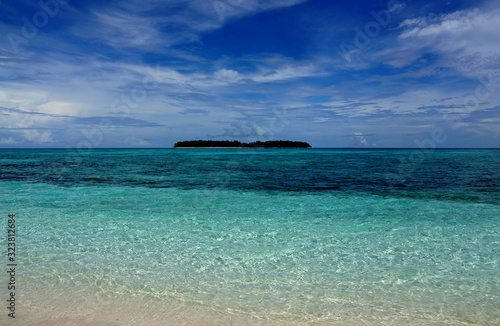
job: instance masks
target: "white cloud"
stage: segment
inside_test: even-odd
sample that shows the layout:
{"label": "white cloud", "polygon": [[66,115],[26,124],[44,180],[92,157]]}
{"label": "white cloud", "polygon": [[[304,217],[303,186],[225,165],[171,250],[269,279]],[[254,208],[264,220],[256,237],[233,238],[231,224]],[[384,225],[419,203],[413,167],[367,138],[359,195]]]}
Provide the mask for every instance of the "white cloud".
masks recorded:
{"label": "white cloud", "polygon": [[131,137],[126,139],[125,139],[124,143],[129,146],[136,147],[140,147],[151,146],[151,143],[144,139],[136,138],[135,134],[134,136]]}
{"label": "white cloud", "polygon": [[151,20],[147,18],[144,18],[118,12],[103,13],[95,13],[102,25],[107,26],[107,30],[102,30],[100,34],[96,35],[102,35],[107,32],[108,41],[109,40],[116,44],[123,43],[134,46],[140,46],[152,42],[156,42],[159,40],[160,36],[156,29],[151,24]]}
{"label": "white cloud", "polygon": [[420,17],[403,21],[399,27],[402,31],[398,38],[401,42],[401,49],[421,53],[430,51],[441,55],[440,65],[454,68],[470,77],[477,78],[493,72],[497,75],[500,62],[500,32],[500,10],[481,10],[477,8],[468,10],[459,11],[439,16],[427,17]]}
{"label": "white cloud", "polygon": [[155,81],[163,84],[176,85],[191,93],[193,87],[200,88],[207,88],[223,86],[238,82],[252,81],[258,83],[266,83],[278,81],[282,81],[299,78],[325,75],[325,72],[320,71],[314,64],[305,65],[297,63],[289,63],[281,67],[274,69],[266,67],[261,67],[257,73],[251,73],[241,74],[234,70],[224,68],[220,69],[213,74],[197,73],[181,73],[173,69],[164,67],[159,67],[153,68],[145,66],[135,65],[121,65],[122,69],[125,69],[135,73],[138,76],[129,78],[136,78],[135,82],[141,82],[147,74]]}
{"label": "white cloud", "polygon": [[53,102],[48,102],[41,105],[37,106],[36,112],[42,112],[47,114],[62,115],[69,115],[76,116],[80,115],[86,111],[82,104],[78,103],[51,101]]}
{"label": "white cloud", "polygon": [[[184,0],[177,1],[171,0],[167,1],[149,0],[131,0],[115,6],[111,9],[104,9],[93,12],[94,18],[87,21],[87,25],[77,27],[73,30],[79,37],[88,38],[100,38],[115,48],[158,46],[163,50],[167,47],[181,43],[199,42],[199,33],[216,29],[221,27],[230,19],[273,9],[289,7],[307,0],[197,0],[190,1]],[[162,33],[166,25],[169,29],[170,33]]]}
{"label": "white cloud", "polygon": [[7,107],[30,107],[46,101],[49,93],[43,91],[37,90],[32,90],[26,87],[19,88],[16,84],[11,88],[4,88],[4,90],[0,90],[0,106]]}
{"label": "white cloud", "polygon": [[368,143],[365,137],[362,132],[355,132],[355,136],[354,141],[355,145],[360,146],[368,146]]}
{"label": "white cloud", "polygon": [[400,28],[404,27],[417,26],[421,24],[422,23],[421,19],[417,19],[415,18],[413,19],[407,19],[400,24],[399,27]]}
{"label": "white cloud", "polygon": [[0,139],[0,145],[6,145],[18,143],[11,137],[7,137],[9,138],[4,138]]}
{"label": "white cloud", "polygon": [[462,34],[467,31],[473,30],[477,25],[478,19],[483,18],[480,12],[476,7],[476,9],[465,11],[460,11],[441,16],[436,22],[425,17],[421,17],[417,19],[412,19],[406,20],[399,26],[410,28],[403,32],[399,37],[401,38],[434,36],[446,34]]}
{"label": "white cloud", "polygon": [[28,140],[29,141],[36,143],[50,143],[54,142],[51,137],[51,132],[49,131],[40,132],[37,130],[32,129],[30,130],[24,130],[23,133],[24,138]]}
{"label": "white cloud", "polygon": [[318,71],[315,66],[311,64],[311,65],[300,66],[300,65],[291,66],[287,66],[274,70],[265,69],[260,73],[250,77],[250,79],[256,82],[260,82],[265,83],[269,82],[280,81],[298,78],[324,75],[325,73]]}
{"label": "white cloud", "polygon": [[213,1],[197,0],[193,2],[195,6],[191,7],[209,13],[211,12],[215,13],[218,21],[222,22],[227,19],[248,14],[253,14],[257,12],[296,5],[307,0],[217,0]]}
{"label": "white cloud", "polygon": [[216,79],[229,81],[233,81],[237,80],[239,75],[237,71],[233,70],[229,70],[224,68],[219,70],[214,74]]}
{"label": "white cloud", "polygon": [[81,38],[99,39],[111,46],[117,48],[140,47],[146,47],[154,45],[163,44],[171,45],[170,41],[173,37],[163,37],[157,27],[157,20],[150,17],[142,17],[139,10],[131,14],[117,8],[110,10],[95,11],[85,19],[85,24],[79,24],[71,29],[74,34]]}
{"label": "white cloud", "polygon": [[266,136],[270,134],[267,130],[253,122],[249,122],[248,125],[251,129],[253,133],[254,134],[260,137]]}

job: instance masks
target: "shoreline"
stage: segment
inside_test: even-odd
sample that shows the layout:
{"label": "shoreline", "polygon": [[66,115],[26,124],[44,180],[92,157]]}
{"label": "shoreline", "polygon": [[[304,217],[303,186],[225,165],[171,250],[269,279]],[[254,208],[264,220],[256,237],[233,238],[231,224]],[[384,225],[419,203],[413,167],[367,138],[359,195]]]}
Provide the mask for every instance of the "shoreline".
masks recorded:
{"label": "shoreline", "polygon": [[[96,300],[95,302],[81,301],[73,297],[58,297],[51,302],[43,304],[38,300],[17,313],[15,319],[9,318],[4,315],[0,316],[0,324],[31,326],[129,326],[141,325],[146,326],[216,326],[220,325],[245,326],[360,326],[364,325],[383,326],[398,326],[402,325],[411,326],[444,325],[455,326],[464,325],[468,318],[466,314],[461,317],[450,315],[444,315],[436,311],[422,315],[415,311],[405,309],[397,310],[386,307],[382,310],[378,309],[367,309],[359,312],[356,308],[333,311],[330,316],[319,316],[313,319],[309,316],[291,316],[263,315],[250,311],[245,312],[223,311],[215,307],[194,305],[147,300],[134,303],[117,300]],[[498,321],[490,318],[490,320],[479,320],[492,325]],[[471,318],[475,314],[470,312]]]}
{"label": "shoreline", "polygon": [[[469,315],[458,316],[451,314],[443,314],[438,311],[428,311],[424,316],[410,307],[402,307],[398,309],[389,306],[376,308],[372,307],[346,307],[332,311],[330,315],[304,315],[282,314],[286,309],[265,314],[255,311],[236,311],[216,306],[211,306],[208,302],[195,304],[163,301],[159,298],[148,298],[140,296],[132,300],[130,296],[125,297],[105,298],[102,293],[87,294],[86,300],[78,296],[64,295],[51,289],[38,291],[35,295],[23,295],[24,307],[22,311],[16,312],[16,319],[11,319],[4,314],[0,315],[0,324],[35,326],[133,326],[137,325],[150,326],[216,326],[220,325],[247,326],[359,326],[363,325],[384,326],[398,326],[402,325],[411,326],[444,325],[456,326],[463,325],[469,316],[475,316],[472,310]],[[483,321],[487,324],[497,323],[497,319],[493,318],[488,320],[481,319],[473,321]],[[52,298],[50,302],[45,301],[41,298]]]}

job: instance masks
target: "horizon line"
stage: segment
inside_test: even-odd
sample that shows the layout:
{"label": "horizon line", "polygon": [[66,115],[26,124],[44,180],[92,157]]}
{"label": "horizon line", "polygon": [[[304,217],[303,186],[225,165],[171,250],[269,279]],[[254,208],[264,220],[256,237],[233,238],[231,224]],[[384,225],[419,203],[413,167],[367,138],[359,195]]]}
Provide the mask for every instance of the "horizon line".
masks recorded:
{"label": "horizon line", "polygon": [[[306,150],[311,149],[345,149],[368,150],[420,150],[424,151],[445,150],[500,150],[500,147],[446,147],[438,148],[402,147],[321,147],[299,148],[269,148],[247,147],[227,147],[226,149],[302,149]],[[27,149],[34,150],[70,150],[87,151],[107,149],[145,149],[143,150],[152,149],[211,149],[209,148],[218,149],[213,147],[192,147],[188,148],[184,147],[179,147],[177,148],[173,147],[105,147],[85,148],[69,147],[65,148],[59,147],[0,147],[0,150],[23,150]]]}

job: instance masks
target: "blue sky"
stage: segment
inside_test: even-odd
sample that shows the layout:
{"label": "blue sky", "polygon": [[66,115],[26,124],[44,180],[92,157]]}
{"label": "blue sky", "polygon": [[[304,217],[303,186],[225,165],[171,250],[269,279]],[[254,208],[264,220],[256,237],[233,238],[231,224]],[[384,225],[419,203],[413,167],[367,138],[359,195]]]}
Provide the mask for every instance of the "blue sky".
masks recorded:
{"label": "blue sky", "polygon": [[196,139],[227,139],[245,141],[284,139],[306,141],[317,147],[500,147],[500,1],[417,1],[223,0],[173,0],[85,1],[67,0],[15,1],[1,0],[0,8],[0,148],[22,147],[73,148],[118,147],[171,147],[176,141]]}

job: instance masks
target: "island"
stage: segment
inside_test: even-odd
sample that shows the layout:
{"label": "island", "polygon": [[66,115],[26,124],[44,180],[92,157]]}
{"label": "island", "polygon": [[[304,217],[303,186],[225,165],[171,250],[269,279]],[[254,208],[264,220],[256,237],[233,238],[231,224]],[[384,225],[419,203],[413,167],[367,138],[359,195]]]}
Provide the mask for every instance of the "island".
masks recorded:
{"label": "island", "polygon": [[222,140],[224,141],[210,140],[192,140],[190,141],[182,141],[174,143],[174,148],[311,148],[312,146],[306,142],[296,141],[277,140],[260,142],[260,141],[252,142],[248,143],[236,141]]}

